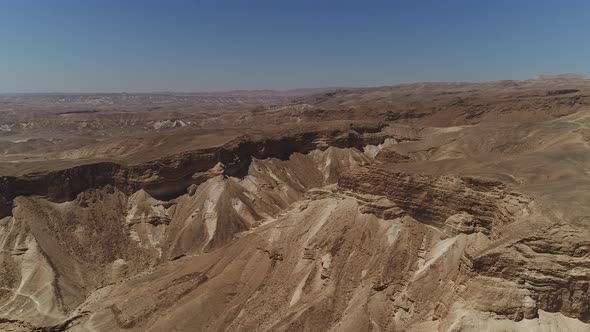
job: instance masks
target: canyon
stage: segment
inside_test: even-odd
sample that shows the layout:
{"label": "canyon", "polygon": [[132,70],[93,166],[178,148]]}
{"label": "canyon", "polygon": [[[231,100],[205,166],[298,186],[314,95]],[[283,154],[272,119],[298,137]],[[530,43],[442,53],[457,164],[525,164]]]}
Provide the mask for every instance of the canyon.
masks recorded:
{"label": "canyon", "polygon": [[277,93],[267,91],[212,95],[46,95],[0,96],[0,330],[16,331],[590,331],[590,126],[590,79],[577,75],[556,75],[525,80],[478,83],[418,83],[390,87],[314,89]]}

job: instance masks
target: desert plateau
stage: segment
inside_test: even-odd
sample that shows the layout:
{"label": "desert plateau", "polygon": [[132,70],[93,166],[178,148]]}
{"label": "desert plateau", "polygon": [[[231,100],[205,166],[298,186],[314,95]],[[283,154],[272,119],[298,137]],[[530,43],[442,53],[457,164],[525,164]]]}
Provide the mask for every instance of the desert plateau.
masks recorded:
{"label": "desert plateau", "polygon": [[480,83],[420,83],[370,88],[340,88],[188,94],[17,94],[0,96],[0,331],[590,331],[590,78],[570,74]]}

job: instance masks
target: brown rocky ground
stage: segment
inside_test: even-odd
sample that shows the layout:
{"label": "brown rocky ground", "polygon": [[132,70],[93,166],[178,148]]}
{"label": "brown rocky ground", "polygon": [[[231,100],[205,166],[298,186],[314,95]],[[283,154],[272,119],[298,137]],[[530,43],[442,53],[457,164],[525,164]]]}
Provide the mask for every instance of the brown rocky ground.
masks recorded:
{"label": "brown rocky ground", "polygon": [[[590,140],[590,81],[569,75],[528,80],[485,83],[435,83],[364,89],[310,91],[294,96],[295,102],[207,115],[184,108],[178,114],[205,119],[197,125],[154,129],[145,123],[167,119],[168,111],[133,111],[140,124],[129,127],[110,121],[123,115],[104,115],[105,138],[81,141],[86,129],[56,130],[52,121],[35,141],[12,142],[33,133],[13,117],[11,131],[4,131],[5,152],[1,158],[0,219],[0,330],[27,331],[384,331],[590,331],[590,208]],[[48,143],[58,135],[73,145],[48,147]],[[79,121],[94,121],[101,112],[75,115]]]}

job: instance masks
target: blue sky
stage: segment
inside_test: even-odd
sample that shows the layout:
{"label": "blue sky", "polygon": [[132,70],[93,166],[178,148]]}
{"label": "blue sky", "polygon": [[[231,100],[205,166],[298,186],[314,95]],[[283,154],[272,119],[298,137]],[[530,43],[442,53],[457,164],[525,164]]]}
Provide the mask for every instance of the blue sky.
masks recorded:
{"label": "blue sky", "polygon": [[245,0],[238,1],[122,0],[0,0],[0,92],[83,92],[212,91],[238,89],[282,89],[333,86],[376,86],[421,81],[479,81],[505,79],[524,79],[543,73],[590,73],[590,1],[580,0],[417,1]]}

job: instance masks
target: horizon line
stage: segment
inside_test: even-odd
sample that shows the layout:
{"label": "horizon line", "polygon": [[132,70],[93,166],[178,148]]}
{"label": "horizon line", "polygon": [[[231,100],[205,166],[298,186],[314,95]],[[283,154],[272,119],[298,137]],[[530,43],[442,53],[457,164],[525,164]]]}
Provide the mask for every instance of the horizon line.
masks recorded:
{"label": "horizon line", "polygon": [[455,81],[413,81],[394,84],[376,85],[337,86],[303,87],[284,89],[260,88],[262,89],[239,89],[217,90],[185,91],[164,90],[142,91],[114,91],[110,92],[100,91],[63,91],[41,92],[0,92],[0,95],[82,95],[86,94],[93,95],[134,94],[136,95],[143,94],[210,94],[233,93],[263,92],[286,93],[304,90],[323,90],[346,89],[357,89],[372,88],[393,87],[418,84],[471,84],[518,81],[522,82],[539,79],[557,79],[561,78],[580,79],[590,79],[590,76],[579,73],[561,73],[559,74],[539,74],[526,79],[511,79],[489,80]]}

